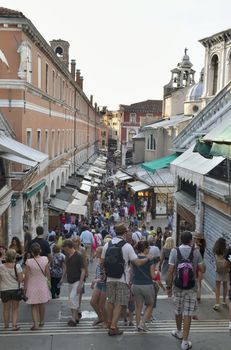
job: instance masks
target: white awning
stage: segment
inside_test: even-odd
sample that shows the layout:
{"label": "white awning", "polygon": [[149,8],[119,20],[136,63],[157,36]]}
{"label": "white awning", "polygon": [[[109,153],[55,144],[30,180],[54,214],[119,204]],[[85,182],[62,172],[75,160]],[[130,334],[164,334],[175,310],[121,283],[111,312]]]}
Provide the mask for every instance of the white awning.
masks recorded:
{"label": "white awning", "polygon": [[94,183],[99,184],[101,183],[101,179],[95,178],[94,179]]}
{"label": "white awning", "polygon": [[93,170],[94,169],[89,169],[88,173],[93,176],[101,177],[104,175],[100,173]]}
{"label": "white awning", "polygon": [[90,181],[92,180],[92,177],[88,175],[86,175],[85,174],[84,179]]}
{"label": "white awning", "polygon": [[65,212],[74,214],[79,215],[87,216],[87,206],[83,205],[77,205],[77,204],[72,202],[72,203],[69,204],[65,211]]}
{"label": "white awning", "polygon": [[92,170],[102,174],[106,174],[106,170],[102,169],[98,167],[92,166]]}
{"label": "white awning", "polygon": [[115,176],[118,180],[123,181],[127,180],[132,179],[132,176],[130,176],[127,174],[120,171],[118,171],[115,175]]}
{"label": "white awning", "polygon": [[69,203],[70,202],[66,201],[56,198],[52,198],[52,199],[49,204],[48,207],[51,209],[59,211],[65,211],[69,204]]}
{"label": "white awning", "polygon": [[131,187],[132,192],[136,193],[137,192],[149,189],[150,187],[150,186],[143,182],[139,181],[133,181],[135,182],[131,182],[127,185],[129,185],[129,187]]}
{"label": "white awning", "polygon": [[82,184],[80,188],[80,190],[81,190],[88,193],[91,191],[91,186],[85,185],[87,184]]}
{"label": "white awning", "polygon": [[[45,168],[47,166],[48,162],[48,155],[36,150],[13,139],[5,135],[4,132],[0,131],[0,151],[2,154],[1,156],[5,154],[6,154],[7,157],[17,156],[18,158],[14,158],[14,160],[10,159],[16,162],[16,159],[17,159],[20,164],[23,164],[21,158],[25,158],[25,159],[36,163],[40,165],[40,170]],[[34,164],[34,163],[29,163],[32,164],[29,166],[34,166]],[[28,161],[27,163],[26,165],[29,165]]]}
{"label": "white awning", "polygon": [[83,179],[82,184],[84,184],[91,187],[92,185],[91,181],[84,180]]}
{"label": "white awning", "polygon": [[183,179],[199,186],[202,186],[203,182],[203,177],[224,160],[224,157],[214,157],[210,159],[205,158],[198,153],[192,152],[195,146],[193,146],[178,157],[170,164],[170,168],[172,173],[176,176],[178,176]]}
{"label": "white awning", "polygon": [[94,165],[100,167],[104,169],[106,168],[106,164],[107,163],[103,162],[96,160],[94,163]]}
{"label": "white awning", "polygon": [[14,155],[14,154],[7,153],[3,153],[1,154],[0,152],[0,157],[7,160],[21,164],[26,165],[31,167],[35,167],[38,163],[34,161],[32,161],[28,159]]}
{"label": "white awning", "polygon": [[75,198],[76,199],[79,201],[81,201],[81,204],[85,205],[88,199],[88,195],[86,195],[80,192],[79,191]]}

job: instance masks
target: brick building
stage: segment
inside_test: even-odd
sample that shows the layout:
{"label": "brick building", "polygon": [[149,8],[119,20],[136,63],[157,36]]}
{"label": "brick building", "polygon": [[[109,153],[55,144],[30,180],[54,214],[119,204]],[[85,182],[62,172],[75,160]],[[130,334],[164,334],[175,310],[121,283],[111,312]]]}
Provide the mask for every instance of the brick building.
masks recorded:
{"label": "brick building", "polygon": [[[100,126],[101,117],[96,102],[93,107],[93,98],[89,100],[83,91],[83,79],[79,69],[76,70],[76,62],[72,59],[69,71],[69,42],[60,39],[51,41],[50,46],[30,20],[20,12],[0,7],[0,44],[2,63],[0,59],[0,105],[1,113],[14,132],[17,141],[50,157],[46,165],[36,164],[36,172],[32,165],[29,170],[33,174],[29,181],[27,176],[28,170],[28,165],[19,164],[14,157],[11,167],[14,172],[25,174],[23,178],[13,177],[13,186],[18,189],[14,194],[16,202],[14,208],[8,207],[8,235],[15,234],[21,237],[23,224],[28,224],[33,233],[35,226],[40,224],[48,226],[47,202],[51,196],[55,196],[57,190],[65,185],[70,175],[76,172],[78,168],[95,154],[99,146]],[[0,136],[0,151],[2,145]]]}

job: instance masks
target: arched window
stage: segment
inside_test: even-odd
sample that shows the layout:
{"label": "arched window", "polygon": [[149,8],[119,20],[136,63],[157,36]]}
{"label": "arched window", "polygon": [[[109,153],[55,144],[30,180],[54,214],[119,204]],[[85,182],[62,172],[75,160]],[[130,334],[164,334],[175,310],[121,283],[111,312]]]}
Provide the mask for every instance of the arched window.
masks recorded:
{"label": "arched window", "polygon": [[218,56],[216,55],[215,54],[212,58],[211,62],[212,72],[212,95],[215,95],[217,93],[218,87]]}

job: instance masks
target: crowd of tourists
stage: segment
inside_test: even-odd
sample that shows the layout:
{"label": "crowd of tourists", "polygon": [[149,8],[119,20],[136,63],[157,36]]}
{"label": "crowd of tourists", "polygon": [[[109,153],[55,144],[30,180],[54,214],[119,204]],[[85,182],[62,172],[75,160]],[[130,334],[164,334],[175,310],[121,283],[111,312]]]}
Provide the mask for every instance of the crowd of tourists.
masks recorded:
{"label": "crowd of tourists", "polygon": [[[143,199],[137,202],[129,195],[124,187],[115,187],[108,184],[98,189],[92,194],[89,219],[71,215],[61,214],[59,224],[44,237],[44,229],[40,225],[36,229],[36,235],[34,239],[25,227],[25,237],[23,246],[17,237],[13,237],[9,247],[0,246],[0,286],[4,326],[8,330],[11,320],[13,332],[19,330],[18,319],[19,304],[21,300],[31,306],[32,323],[31,330],[37,330],[44,326],[45,306],[50,298],[56,299],[60,297],[60,290],[65,281],[68,285],[70,316],[67,326],[76,327],[81,318],[81,303],[84,290],[84,284],[88,277],[89,264],[95,259],[96,263],[95,276],[91,282],[92,294],[90,303],[97,315],[92,326],[101,326],[108,330],[108,335],[113,336],[121,335],[123,331],[118,325],[120,319],[125,325],[136,326],[137,332],[148,333],[148,325],[155,317],[159,288],[169,296],[174,296],[176,327],[170,334],[181,341],[181,350],[191,349],[192,344],[189,338],[191,319],[198,319],[196,311],[201,298],[201,284],[206,267],[203,260],[206,244],[203,235],[187,231],[181,232],[180,245],[176,248],[172,233],[172,217],[168,214],[168,222],[164,230],[160,227],[152,227],[148,199]],[[216,298],[215,311],[227,306],[228,284],[230,280],[231,252],[224,238],[218,238],[213,249],[216,266]],[[221,285],[223,289],[222,302],[220,305],[220,295]],[[229,291],[229,300],[231,303],[231,291]],[[231,318],[228,328],[231,332]]]}

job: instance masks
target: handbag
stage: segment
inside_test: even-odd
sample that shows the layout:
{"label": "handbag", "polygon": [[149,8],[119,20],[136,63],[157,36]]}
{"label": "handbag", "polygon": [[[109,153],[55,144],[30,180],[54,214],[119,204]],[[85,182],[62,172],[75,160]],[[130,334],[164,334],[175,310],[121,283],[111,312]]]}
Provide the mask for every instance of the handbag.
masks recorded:
{"label": "handbag", "polygon": [[18,275],[16,265],[15,263],[14,267],[15,275],[18,282],[18,288],[19,289],[15,290],[14,296],[15,300],[21,301],[22,300],[26,302],[28,299],[28,298],[25,293],[23,288],[20,287],[20,282],[18,280]]}
{"label": "handbag", "polygon": [[46,276],[44,271],[42,269],[40,265],[37,260],[33,257],[34,261],[35,260],[41,271],[46,280],[48,288],[51,289],[51,280]]}

